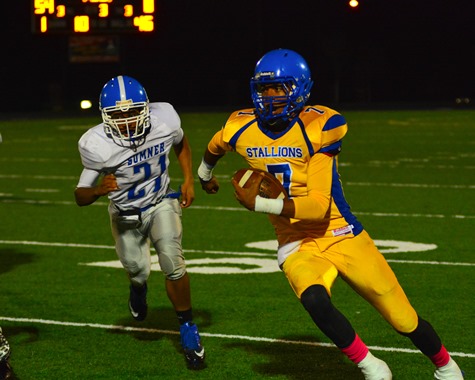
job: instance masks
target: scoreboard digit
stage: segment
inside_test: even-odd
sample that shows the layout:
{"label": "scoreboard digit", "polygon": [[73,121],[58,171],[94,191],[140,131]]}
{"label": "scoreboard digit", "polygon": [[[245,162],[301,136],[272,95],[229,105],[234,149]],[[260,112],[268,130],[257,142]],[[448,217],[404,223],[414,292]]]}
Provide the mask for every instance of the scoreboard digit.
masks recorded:
{"label": "scoreboard digit", "polygon": [[148,33],[155,31],[155,0],[32,0],[32,32],[36,34],[70,34],[74,35],[87,34]]}

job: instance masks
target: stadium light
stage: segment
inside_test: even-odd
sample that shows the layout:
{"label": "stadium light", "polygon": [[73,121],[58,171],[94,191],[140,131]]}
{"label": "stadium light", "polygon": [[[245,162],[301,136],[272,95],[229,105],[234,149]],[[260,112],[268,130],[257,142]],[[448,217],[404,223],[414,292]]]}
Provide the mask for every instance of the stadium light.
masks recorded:
{"label": "stadium light", "polygon": [[81,109],[85,110],[86,109],[90,109],[92,106],[92,102],[89,100],[82,100],[80,103],[80,105]]}

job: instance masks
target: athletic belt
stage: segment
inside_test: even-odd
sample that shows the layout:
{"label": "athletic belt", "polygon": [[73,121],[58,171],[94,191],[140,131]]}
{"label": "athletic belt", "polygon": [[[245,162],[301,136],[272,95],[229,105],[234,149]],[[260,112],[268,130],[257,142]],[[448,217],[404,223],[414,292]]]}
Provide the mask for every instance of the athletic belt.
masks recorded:
{"label": "athletic belt", "polygon": [[141,212],[144,212],[154,206],[160,203],[163,199],[168,198],[177,199],[181,196],[181,192],[179,189],[179,191],[167,194],[155,202],[148,205],[140,209]]}

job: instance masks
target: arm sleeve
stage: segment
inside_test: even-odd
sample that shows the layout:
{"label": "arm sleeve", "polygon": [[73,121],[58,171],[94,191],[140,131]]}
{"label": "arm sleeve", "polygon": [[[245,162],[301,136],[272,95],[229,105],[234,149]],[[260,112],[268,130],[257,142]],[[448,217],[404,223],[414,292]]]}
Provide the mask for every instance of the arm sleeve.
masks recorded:
{"label": "arm sleeve", "polygon": [[174,146],[178,145],[183,142],[184,137],[184,133],[183,129],[179,128],[175,133],[173,144]]}
{"label": "arm sleeve", "polygon": [[95,186],[98,178],[99,178],[100,174],[100,172],[93,170],[84,168],[82,172],[79,181],[77,185],[77,188],[89,188]]}
{"label": "arm sleeve", "polygon": [[223,136],[224,128],[214,134],[208,145],[208,151],[214,155],[219,156],[221,156],[225,154],[225,153],[233,150],[229,143],[225,142],[223,138]]}
{"label": "arm sleeve", "polygon": [[174,137],[173,141],[173,145],[177,145],[180,144],[184,136],[184,132],[181,126],[181,119],[174,107],[170,103],[162,102],[157,102],[155,103],[150,103],[150,108],[152,117],[157,119],[164,123],[171,130]]}
{"label": "arm sleeve", "polygon": [[95,132],[91,129],[84,134],[80,139],[78,143],[78,147],[80,154],[82,163],[84,167],[90,169],[90,170],[101,171],[104,167],[105,162],[110,158],[112,154],[110,146],[108,144],[104,144]]}
{"label": "arm sleeve", "polygon": [[330,207],[332,179],[333,166],[334,162],[334,158],[325,154],[317,153],[311,159],[308,167],[307,196],[293,198],[295,209],[295,219],[302,219],[320,220],[325,218]]}

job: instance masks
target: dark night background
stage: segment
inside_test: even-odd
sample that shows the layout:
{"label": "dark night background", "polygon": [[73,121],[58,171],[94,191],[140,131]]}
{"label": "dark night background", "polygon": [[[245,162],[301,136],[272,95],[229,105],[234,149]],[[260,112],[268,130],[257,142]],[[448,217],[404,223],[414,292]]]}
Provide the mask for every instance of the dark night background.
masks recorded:
{"label": "dark night background", "polygon": [[[425,107],[429,106],[472,107],[475,99],[475,0],[361,0],[358,10],[350,9],[346,0],[257,0],[228,1],[156,0],[156,31],[150,35],[120,35],[120,61],[116,63],[70,63],[68,56],[68,37],[64,35],[40,35],[31,33],[30,0],[10,1],[8,17],[4,10],[1,25],[2,41],[0,113],[50,112],[55,113],[69,112],[78,108],[79,100],[86,98],[94,100],[93,112],[97,112],[97,98],[104,83],[112,77],[121,74],[133,76],[144,85],[152,101],[169,101],[178,109],[230,109],[250,105],[249,83],[256,61],[269,50],[281,47],[295,50],[305,57],[311,69],[314,81],[311,102],[336,107]],[[457,105],[455,98],[470,99],[472,103]]]}

